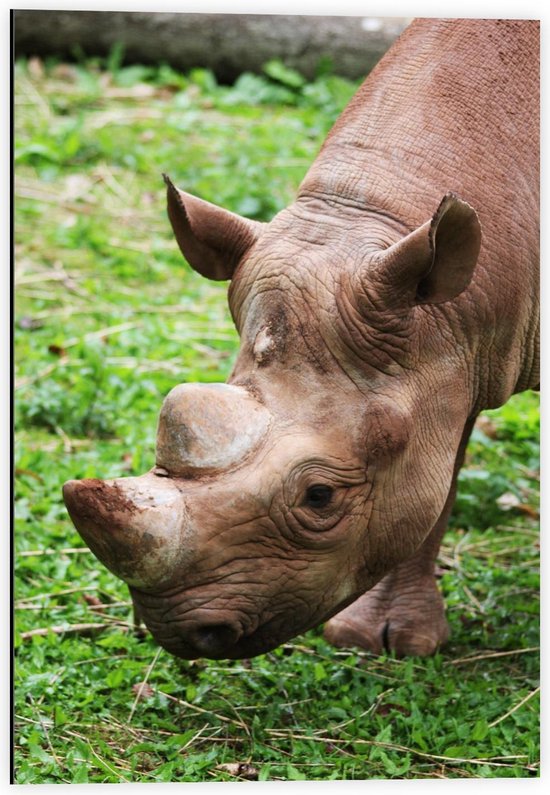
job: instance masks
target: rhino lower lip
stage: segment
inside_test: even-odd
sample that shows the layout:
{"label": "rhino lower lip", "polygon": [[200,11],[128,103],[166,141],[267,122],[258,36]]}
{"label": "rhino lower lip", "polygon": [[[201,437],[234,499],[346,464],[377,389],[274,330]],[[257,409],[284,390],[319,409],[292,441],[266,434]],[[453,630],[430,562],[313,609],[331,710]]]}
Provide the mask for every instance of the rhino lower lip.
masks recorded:
{"label": "rhino lower lip", "polygon": [[178,638],[173,641],[163,641],[159,639],[159,643],[168,651],[175,656],[188,660],[203,658],[216,660],[229,659],[242,659],[257,656],[269,652],[288,638],[266,638],[260,630],[251,635],[240,639],[232,645],[224,646],[220,643],[219,647],[212,646],[208,653]]}
{"label": "rhino lower lip", "polygon": [[258,655],[270,651],[286,639],[282,639],[271,632],[267,626],[260,627],[249,635],[241,635],[230,626],[221,624],[194,629],[184,635],[177,632],[166,634],[158,630],[152,632],[155,640],[169,652],[174,655],[184,659],[239,659]]}

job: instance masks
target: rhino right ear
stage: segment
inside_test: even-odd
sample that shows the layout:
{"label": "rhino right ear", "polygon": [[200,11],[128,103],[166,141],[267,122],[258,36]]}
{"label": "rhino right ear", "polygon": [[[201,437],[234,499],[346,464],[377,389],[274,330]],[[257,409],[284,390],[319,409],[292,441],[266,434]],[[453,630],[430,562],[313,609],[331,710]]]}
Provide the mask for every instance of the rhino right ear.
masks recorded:
{"label": "rhino right ear", "polygon": [[407,305],[441,303],[457,297],[470,283],[479,254],[481,242],[481,226],[475,210],[467,203],[451,192],[444,196],[432,218],[389,248],[380,253],[369,275],[378,296],[391,305]]}
{"label": "rhino right ear", "polygon": [[250,220],[179,190],[171,181],[167,175],[163,175],[167,188],[168,215],[180,249],[186,260],[195,271],[210,279],[217,280],[231,279],[238,264],[246,252],[259,237],[264,227],[263,223]]}

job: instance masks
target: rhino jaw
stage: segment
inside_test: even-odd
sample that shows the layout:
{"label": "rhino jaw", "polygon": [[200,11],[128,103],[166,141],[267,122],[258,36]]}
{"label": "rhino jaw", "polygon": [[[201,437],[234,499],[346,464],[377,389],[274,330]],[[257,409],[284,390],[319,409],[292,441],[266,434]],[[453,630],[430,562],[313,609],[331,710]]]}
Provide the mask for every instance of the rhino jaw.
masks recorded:
{"label": "rhino jaw", "polygon": [[130,585],[147,590],[165,588],[187,568],[191,550],[192,529],[182,495],[171,480],[149,473],[140,477],[103,481],[95,479],[71,480],[63,485],[63,495],[66,507],[77,530],[92,551],[107,568]]}

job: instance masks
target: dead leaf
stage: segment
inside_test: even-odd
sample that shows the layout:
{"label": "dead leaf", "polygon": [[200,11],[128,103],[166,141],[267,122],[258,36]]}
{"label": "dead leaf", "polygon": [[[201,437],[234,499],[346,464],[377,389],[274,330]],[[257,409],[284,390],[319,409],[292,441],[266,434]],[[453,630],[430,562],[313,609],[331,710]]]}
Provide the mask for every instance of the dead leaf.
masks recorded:
{"label": "dead leaf", "polygon": [[514,494],[510,492],[502,494],[496,501],[497,505],[503,510],[511,510],[520,506],[520,501],[518,497]]}
{"label": "dead leaf", "polygon": [[532,506],[526,503],[522,503],[518,496],[510,492],[508,492],[501,495],[496,501],[500,508],[506,511],[515,509],[534,519],[538,519],[540,514],[538,508]]}
{"label": "dead leaf", "polygon": [[94,184],[93,180],[89,176],[81,174],[69,174],[64,180],[63,189],[59,200],[70,202],[83,198],[88,200]]}
{"label": "dead leaf", "polygon": [[76,67],[69,64],[58,64],[53,68],[52,73],[52,77],[58,80],[73,83],[77,81],[78,77],[78,73]]}
{"label": "dead leaf", "polygon": [[96,596],[92,594],[88,594],[84,593],[83,596],[84,601],[89,605],[94,606],[103,606],[103,604],[100,599]]}
{"label": "dead leaf", "polygon": [[54,344],[50,344],[48,347],[48,351],[54,355],[61,357],[63,357],[67,355],[66,349],[61,346]]}
{"label": "dead leaf", "polygon": [[31,57],[28,61],[28,70],[30,74],[34,80],[41,80],[44,76],[44,68],[43,63],[41,59],[37,57]]}
{"label": "dead leaf", "polygon": [[133,685],[131,690],[137,695],[139,699],[148,699],[154,697],[154,691],[152,687],[148,683],[144,682],[140,682]]}
{"label": "dead leaf", "polygon": [[40,319],[34,318],[27,316],[22,316],[19,320],[18,324],[21,329],[26,330],[33,331],[41,328],[44,326],[44,322]]}
{"label": "dead leaf", "polygon": [[412,713],[409,710],[401,705],[393,703],[381,703],[376,709],[376,714],[382,716],[386,716],[392,712],[399,712],[404,715],[408,716]]}
{"label": "dead leaf", "polygon": [[228,773],[230,775],[248,780],[258,780],[258,769],[247,763],[236,763],[225,763],[217,765],[215,769]]}
{"label": "dead leaf", "polygon": [[16,477],[25,476],[33,477],[35,479],[40,483],[44,483],[43,478],[37,473],[31,470],[23,468],[16,468],[15,473]]}
{"label": "dead leaf", "polygon": [[537,519],[540,517],[540,513],[538,509],[530,505],[525,503],[521,503],[521,504],[517,506],[517,509],[528,516],[533,519]]}
{"label": "dead leaf", "polygon": [[488,416],[482,415],[477,418],[475,425],[478,429],[482,431],[488,438],[493,439],[498,439],[498,427]]}

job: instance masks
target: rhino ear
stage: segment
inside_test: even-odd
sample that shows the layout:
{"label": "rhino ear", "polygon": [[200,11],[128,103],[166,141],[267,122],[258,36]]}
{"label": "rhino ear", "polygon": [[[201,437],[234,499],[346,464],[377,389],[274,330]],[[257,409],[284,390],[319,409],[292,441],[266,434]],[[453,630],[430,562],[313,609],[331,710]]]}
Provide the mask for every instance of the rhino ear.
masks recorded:
{"label": "rhino ear", "polygon": [[372,275],[377,287],[393,302],[416,304],[441,303],[457,297],[470,283],[477,260],[481,243],[481,228],[477,214],[471,206],[451,193],[444,197],[432,219],[387,249],[379,255]]}
{"label": "rhino ear", "polygon": [[162,175],[167,187],[168,215],[180,249],[185,258],[194,270],[207,278],[215,280],[226,280],[231,278],[240,260],[261,234],[264,224],[247,219],[179,190],[166,175]]}

